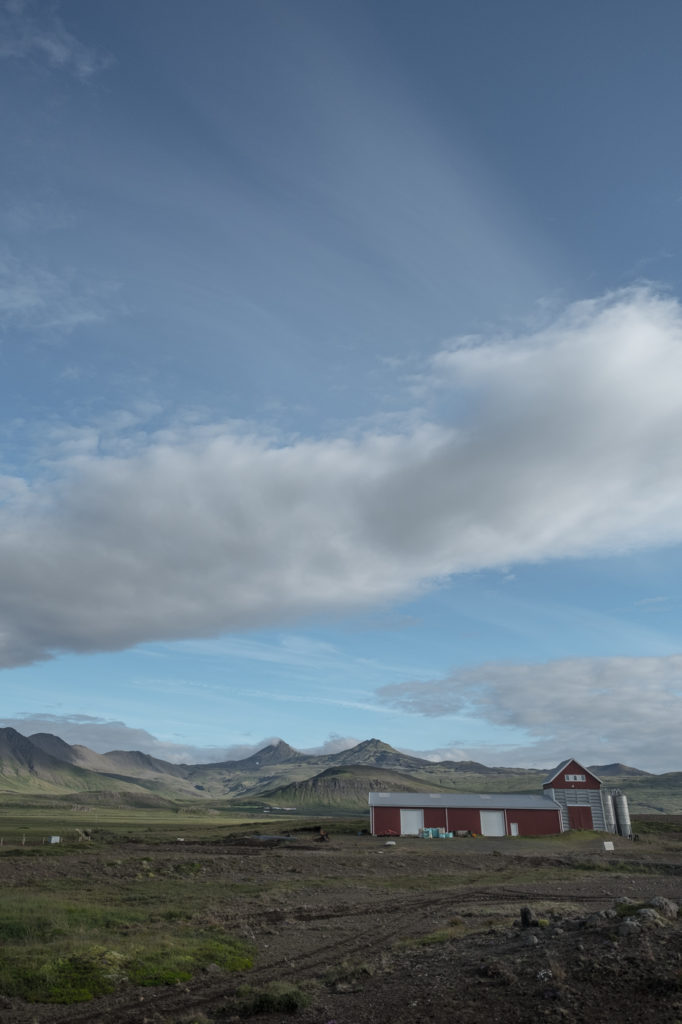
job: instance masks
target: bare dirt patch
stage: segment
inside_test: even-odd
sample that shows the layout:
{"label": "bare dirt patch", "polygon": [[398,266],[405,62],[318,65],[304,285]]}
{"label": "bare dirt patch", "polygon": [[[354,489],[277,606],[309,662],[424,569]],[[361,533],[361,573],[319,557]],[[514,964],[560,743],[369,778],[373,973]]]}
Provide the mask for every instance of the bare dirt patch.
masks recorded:
{"label": "bare dirt patch", "polygon": [[[153,915],[157,896],[168,905],[191,906],[191,925],[214,928],[252,943],[256,953],[252,970],[232,975],[210,966],[185,983],[151,988],[124,984],[112,995],[68,1006],[0,999],[0,1019],[8,1024],[224,1024],[249,1018],[254,1024],[295,1019],[305,1024],[436,1021],[450,1022],[547,1020],[585,1022],[682,1021],[682,920],[645,905],[658,897],[682,903],[682,835],[645,836],[637,843],[617,839],[614,853],[604,853],[603,837],[590,835],[534,840],[398,840],[394,847],[367,836],[334,836],[329,843],[316,843],[308,832],[289,838],[228,837],[208,843],[159,844],[117,843],[60,851],[60,856],[0,856],[0,882],[5,893],[24,888],[48,892],[76,885],[81,899],[105,893],[111,904],[133,892]],[[258,1001],[252,995],[268,991],[274,981],[292,986],[302,998],[291,1002],[294,1018],[274,998]],[[521,909],[528,906],[533,924],[521,927]]]}

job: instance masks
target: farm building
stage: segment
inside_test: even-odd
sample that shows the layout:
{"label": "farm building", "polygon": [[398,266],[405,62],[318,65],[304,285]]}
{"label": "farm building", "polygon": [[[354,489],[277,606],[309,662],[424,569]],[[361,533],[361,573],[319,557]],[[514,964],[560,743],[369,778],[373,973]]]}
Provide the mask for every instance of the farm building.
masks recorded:
{"label": "farm building", "polygon": [[487,836],[549,835],[572,829],[592,829],[630,834],[627,800],[619,791],[612,792],[604,790],[599,779],[572,758],[560,764],[545,780],[542,795],[515,793],[494,794],[453,793],[449,794],[369,792],[371,834],[419,835],[426,829],[439,829],[446,833],[469,832]]}
{"label": "farm building", "polygon": [[560,805],[546,796],[519,794],[481,794],[459,793],[446,794],[412,793],[381,793],[373,792],[369,794],[370,814],[370,829],[372,834],[419,835],[423,829],[440,828],[449,833],[463,831],[489,836],[555,834],[562,831]]}
{"label": "farm building", "polygon": [[573,829],[592,829],[617,833],[629,837],[631,829],[627,797],[616,789],[605,789],[600,779],[573,759],[568,759],[557,766],[544,781],[543,788],[545,795],[559,804],[561,809],[562,831]]}

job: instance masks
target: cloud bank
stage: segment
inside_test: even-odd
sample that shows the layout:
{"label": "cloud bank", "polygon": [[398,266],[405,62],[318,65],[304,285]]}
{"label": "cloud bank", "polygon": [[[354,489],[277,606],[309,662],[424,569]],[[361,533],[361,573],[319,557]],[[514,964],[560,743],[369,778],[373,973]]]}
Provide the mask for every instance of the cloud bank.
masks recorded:
{"label": "cloud bank", "polygon": [[[682,703],[682,655],[656,658],[571,658],[540,664],[491,664],[456,671],[442,680],[384,685],[377,693],[389,706],[427,717],[457,715],[525,731],[528,743],[504,747],[467,747],[472,757],[497,764],[550,767],[563,757],[576,756],[584,763],[604,764],[622,760],[625,755],[633,766],[656,772],[679,770],[679,728]],[[466,736],[461,736],[459,745],[466,746]]]}
{"label": "cloud bank", "polygon": [[682,310],[678,302],[642,288],[571,306],[550,328],[507,339],[471,339],[438,352],[422,376],[421,389],[437,414],[408,417],[403,431],[280,442],[230,426],[188,427],[143,436],[136,427],[111,447],[93,435],[86,445],[69,446],[63,435],[32,481],[8,472],[0,480],[0,665],[9,666],[45,659],[60,651],[118,650],[146,641],[186,638],[288,623],[316,614],[338,614],[408,597],[452,574],[550,559],[603,554],[682,541]]}
{"label": "cloud bank", "polygon": [[[247,758],[269,745],[280,741],[280,737],[265,737],[257,741],[219,747],[186,744],[160,739],[146,730],[128,726],[122,721],[110,720],[83,714],[35,714],[27,712],[10,718],[0,718],[0,728],[13,728],[26,737],[40,732],[56,735],[71,745],[83,745],[98,753],[105,753],[115,750],[138,750],[174,764],[216,763]],[[358,744],[358,739],[331,734],[325,742],[315,747],[302,749],[302,753],[320,755],[335,754]]]}

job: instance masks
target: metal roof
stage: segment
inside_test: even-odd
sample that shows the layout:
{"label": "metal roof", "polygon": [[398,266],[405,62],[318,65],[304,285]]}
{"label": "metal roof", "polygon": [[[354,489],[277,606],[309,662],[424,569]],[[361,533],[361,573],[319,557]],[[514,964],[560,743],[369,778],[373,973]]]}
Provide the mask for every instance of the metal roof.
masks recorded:
{"label": "metal roof", "polygon": [[555,779],[558,774],[563,770],[564,770],[569,763],[575,759],[569,758],[560,763],[556,768],[552,769],[547,777],[543,781],[543,785],[546,785]]}
{"label": "metal roof", "polygon": [[463,808],[519,810],[523,809],[552,810],[559,809],[559,805],[548,797],[534,794],[512,793],[484,793],[480,794],[468,793],[427,793],[369,792],[369,806],[384,806],[410,808],[435,807],[454,809]]}
{"label": "metal roof", "polygon": [[602,780],[595,775],[595,773],[586,768],[574,758],[568,758],[560,763],[557,767],[550,772],[543,782],[544,787],[553,781],[570,763],[574,763],[577,767],[581,768],[584,773],[589,774],[598,782],[603,785]]}

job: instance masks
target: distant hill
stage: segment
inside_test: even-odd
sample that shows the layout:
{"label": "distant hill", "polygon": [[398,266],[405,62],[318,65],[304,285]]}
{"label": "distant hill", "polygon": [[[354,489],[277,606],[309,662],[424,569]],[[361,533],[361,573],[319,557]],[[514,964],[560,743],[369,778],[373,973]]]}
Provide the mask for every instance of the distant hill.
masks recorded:
{"label": "distant hill", "polygon": [[[47,734],[39,734],[40,746],[11,728],[2,728],[0,732],[0,792],[19,793],[80,793],[108,788],[102,775],[83,768],[73,763],[73,748],[56,737],[51,737]],[[131,791],[138,789],[136,781],[118,783],[116,788]],[[59,757],[46,751],[44,747],[60,753]]]}
{"label": "distant hill", "polygon": [[78,764],[78,757],[76,749],[57,736],[46,733],[37,733],[28,737],[29,742],[50,756],[67,763]]}
{"label": "distant hill", "polygon": [[619,763],[614,763],[605,765],[588,766],[588,770],[592,772],[603,781],[612,776],[617,776],[621,778],[638,777],[651,777],[651,773]]}
{"label": "distant hill", "polygon": [[454,771],[461,772],[466,772],[478,774],[485,774],[498,773],[500,769],[488,767],[478,762],[472,761],[465,761],[457,762],[449,761],[436,762],[442,767],[446,767]]}
{"label": "distant hill", "polygon": [[[431,761],[403,753],[374,737],[336,754],[319,755],[303,754],[280,739],[245,759],[209,764],[173,764],[139,751],[110,751],[101,755],[82,745],[72,745],[47,732],[25,737],[12,728],[0,729],[0,795],[10,798],[46,795],[63,796],[87,793],[93,802],[136,803],[142,805],[207,800],[228,802],[250,800],[310,810],[367,808],[367,794],[371,789],[435,792],[538,792],[548,772],[534,769],[491,767],[472,761]],[[618,763],[590,768],[609,785],[625,790],[633,813],[682,813],[682,771],[658,776]]]}
{"label": "distant hill", "polygon": [[402,753],[389,745],[377,739],[372,739],[362,742],[354,747],[336,754],[323,756],[319,761],[325,761],[332,765],[357,765],[364,764],[392,768],[417,768],[431,764],[427,760]]}
{"label": "distant hill", "polygon": [[242,771],[246,771],[276,765],[291,763],[301,763],[315,760],[314,756],[306,755],[297,751],[284,741],[281,740],[267,746],[249,757],[241,760],[222,762],[213,766],[214,767],[223,769],[235,767]]}
{"label": "distant hill", "polygon": [[[141,777],[164,775],[168,775],[178,778],[185,778],[186,768],[156,758],[140,751],[120,751],[114,750],[102,755],[94,755],[100,758],[100,771],[115,773],[124,773]],[[93,751],[89,751],[90,756]]]}
{"label": "distant hill", "polygon": [[[349,811],[368,810],[368,792],[373,791],[400,792],[419,792],[425,789],[422,781],[411,776],[394,771],[363,764],[329,768],[308,780],[262,793],[259,798],[276,806],[294,807],[298,810],[313,811],[329,808]],[[432,791],[447,792],[441,786]]]}

